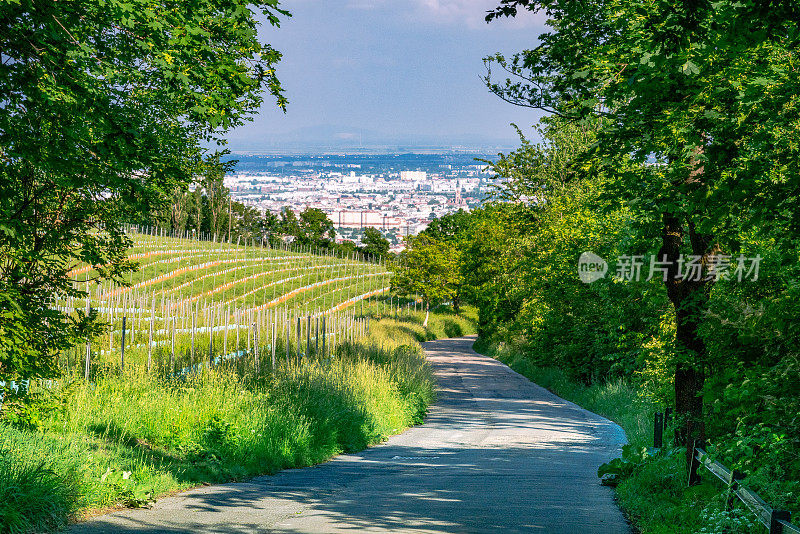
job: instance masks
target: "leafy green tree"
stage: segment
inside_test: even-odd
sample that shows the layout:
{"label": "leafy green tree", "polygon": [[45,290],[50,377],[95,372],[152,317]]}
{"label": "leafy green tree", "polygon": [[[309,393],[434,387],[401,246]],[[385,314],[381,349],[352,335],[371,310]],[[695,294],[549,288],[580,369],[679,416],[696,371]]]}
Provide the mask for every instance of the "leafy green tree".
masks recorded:
{"label": "leafy green tree", "polygon": [[377,228],[369,227],[364,230],[362,241],[363,246],[360,251],[368,258],[377,259],[384,257],[388,254],[390,246],[389,242]]}
{"label": "leafy green tree", "polygon": [[[707,346],[700,333],[715,279],[708,267],[722,254],[739,254],[742,223],[764,221],[787,232],[779,239],[788,246],[796,239],[800,195],[798,161],[785,141],[787,133],[796,131],[800,106],[798,78],[785,68],[785,60],[800,43],[796,23],[800,6],[793,2],[723,0],[598,2],[550,0],[501,0],[500,6],[486,17],[514,16],[520,8],[547,13],[549,29],[536,47],[508,59],[500,54],[487,59],[489,88],[506,101],[536,108],[579,122],[604,118],[590,163],[619,178],[606,186],[607,194],[631,207],[634,222],[651,241],[634,253],[653,253],[668,266],[664,287],[674,309],[676,354],[674,377],[676,410],[685,423],[676,436],[684,446],[705,435],[702,394],[709,365]],[[698,281],[680,276],[681,254],[699,257],[704,271]],[[495,81],[491,69],[497,67],[507,72],[504,81]]]}
{"label": "leafy green tree", "polygon": [[350,255],[355,254],[358,250],[358,248],[354,242],[350,240],[344,240],[344,241],[336,245],[336,249],[342,254],[346,255]]}
{"label": "leafy green tree", "polygon": [[232,241],[260,242],[264,237],[264,222],[258,209],[234,201],[231,206],[233,220],[232,227]]}
{"label": "leafy green tree", "polygon": [[[456,212],[446,214],[438,218],[434,218],[428,226],[422,233],[437,240],[445,241],[454,247],[457,251],[464,251],[467,247],[472,236],[469,233],[469,228],[473,218],[464,209],[460,209]],[[465,288],[464,284],[458,284],[455,288],[454,294],[452,300],[455,313],[460,313],[460,309],[464,296]],[[465,272],[466,263],[460,260],[459,265],[461,270],[462,280],[469,274]]]}
{"label": "leafy green tree", "polygon": [[301,234],[300,223],[294,211],[289,206],[284,206],[280,213],[280,230],[284,235],[293,236],[298,239]]}
{"label": "leafy green tree", "polygon": [[392,281],[392,288],[398,295],[413,297],[420,296],[426,308],[425,326],[427,326],[431,305],[454,299],[458,287],[461,283],[460,254],[457,248],[448,242],[422,234],[416,237],[406,238],[407,248],[401,252],[394,265],[395,272]]}
{"label": "leafy green tree", "polygon": [[157,213],[154,221],[157,225],[166,227],[180,234],[184,233],[188,227],[190,212],[194,203],[194,199],[192,195],[188,194],[184,185],[177,185],[169,195],[167,203]]}
{"label": "leafy green tree", "polygon": [[200,184],[205,197],[206,219],[208,231],[215,239],[227,237],[230,196],[229,190],[224,185],[225,174],[231,170],[236,162],[232,161],[222,162],[219,158],[224,154],[219,152],[207,159],[204,172]]}
{"label": "leafy green tree", "polygon": [[299,225],[300,231],[298,237],[299,243],[304,246],[308,246],[319,249],[327,249],[331,247],[335,240],[335,231],[333,223],[327,215],[321,209],[308,207],[300,214],[299,221]]}
{"label": "leafy green tree", "polygon": [[200,170],[205,146],[218,140],[225,131],[240,124],[262,104],[264,88],[282,108],[286,102],[274,70],[281,54],[257,40],[257,20],[250,6],[263,12],[272,26],[284,12],[275,0],[258,2],[201,0],[170,2],[147,0],[96,0],[53,2],[23,0],[0,2],[0,197],[0,380],[22,376],[31,379],[55,374],[55,355],[90,334],[90,319],[81,313],[67,314],[51,309],[54,297],[83,296],[86,284],[75,285],[69,271],[82,262],[96,266],[94,278],[120,278],[129,267],[125,253],[130,243],[123,231],[122,222],[145,222],[181,184],[187,184]]}
{"label": "leafy green tree", "polygon": [[272,247],[278,247],[282,244],[281,235],[281,225],[280,218],[275,214],[269,211],[264,214],[263,221],[263,225],[265,237]]}
{"label": "leafy green tree", "polygon": [[437,239],[442,239],[452,241],[459,241],[464,234],[470,222],[469,213],[460,208],[457,212],[449,213],[437,218],[434,218],[423,232],[428,235]]}
{"label": "leafy green tree", "polygon": [[206,226],[204,223],[206,219],[204,218],[205,212],[204,205],[206,201],[201,186],[197,183],[191,193],[191,216],[192,229],[196,236],[198,235],[203,231]]}

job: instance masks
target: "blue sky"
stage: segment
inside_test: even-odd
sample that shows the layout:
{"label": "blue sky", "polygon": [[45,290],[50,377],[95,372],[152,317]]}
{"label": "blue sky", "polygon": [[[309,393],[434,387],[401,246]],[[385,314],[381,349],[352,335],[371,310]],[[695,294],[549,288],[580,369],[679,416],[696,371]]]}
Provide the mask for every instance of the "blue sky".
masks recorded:
{"label": "blue sky", "polygon": [[290,146],[357,145],[512,145],[515,135],[508,123],[515,122],[528,131],[539,115],[535,111],[506,104],[487,92],[479,77],[484,73],[482,57],[495,52],[509,53],[536,45],[536,36],[544,30],[542,17],[526,13],[518,18],[485,24],[484,13],[496,5],[496,0],[285,0],[281,5],[294,14],[278,30],[263,24],[261,38],[285,54],[277,70],[290,102],[286,115],[277,110],[269,98],[253,121],[227,135],[232,149],[258,151]]}

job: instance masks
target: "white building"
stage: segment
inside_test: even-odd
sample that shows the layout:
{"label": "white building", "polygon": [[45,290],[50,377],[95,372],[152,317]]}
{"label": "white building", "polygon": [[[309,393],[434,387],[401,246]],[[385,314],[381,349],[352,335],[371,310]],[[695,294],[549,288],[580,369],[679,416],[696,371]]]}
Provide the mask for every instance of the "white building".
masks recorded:
{"label": "white building", "polygon": [[427,180],[427,172],[423,171],[400,171],[400,177],[402,181],[419,182]]}

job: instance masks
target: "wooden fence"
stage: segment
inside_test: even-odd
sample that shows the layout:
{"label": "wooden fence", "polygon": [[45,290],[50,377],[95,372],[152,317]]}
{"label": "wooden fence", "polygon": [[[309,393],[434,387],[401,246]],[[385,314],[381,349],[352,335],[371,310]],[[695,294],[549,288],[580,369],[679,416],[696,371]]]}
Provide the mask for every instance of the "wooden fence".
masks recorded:
{"label": "wooden fence", "polygon": [[[742,502],[749,511],[753,513],[761,524],[768,529],[769,534],[800,534],[800,528],[790,522],[791,516],[789,511],[774,509],[769,505],[757,494],[742,484],[745,474],[738,471],[729,469],[719,462],[712,459],[710,455],[702,448],[701,443],[696,442],[693,446],[691,463],[689,467],[688,485],[697,485],[701,480],[701,472],[705,469],[726,485],[727,489],[726,509],[731,510],[737,499]],[[654,448],[659,449],[663,446],[663,439],[664,431],[671,419],[671,409],[667,408],[664,412],[656,412],[654,416]]]}

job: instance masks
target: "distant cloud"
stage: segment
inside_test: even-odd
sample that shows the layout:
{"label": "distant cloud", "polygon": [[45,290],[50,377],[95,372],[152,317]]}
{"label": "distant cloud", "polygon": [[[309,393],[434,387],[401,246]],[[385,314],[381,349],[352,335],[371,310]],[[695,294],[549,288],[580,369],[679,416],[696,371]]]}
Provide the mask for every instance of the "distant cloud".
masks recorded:
{"label": "distant cloud", "polygon": [[[346,8],[360,10],[372,10],[381,9],[402,14],[416,22],[455,25],[465,25],[470,28],[474,29],[487,26],[485,19],[487,12],[492,10],[500,4],[500,0],[412,0],[405,2],[400,2],[385,0],[346,0]],[[522,9],[514,19],[501,19],[491,24],[498,25],[505,25],[517,28],[524,28],[543,25],[545,18],[541,15],[535,15]]]}
{"label": "distant cloud", "polygon": [[380,6],[384,4],[383,0],[351,0],[347,2],[346,7],[352,9],[368,10],[373,9]]}
{"label": "distant cloud", "polygon": [[[486,26],[485,15],[499,5],[499,0],[414,0],[421,14],[438,23],[453,24],[465,24],[471,28]],[[544,21],[543,17],[536,16],[526,11],[521,11],[516,18],[499,23],[509,24],[517,27],[540,26]]]}

